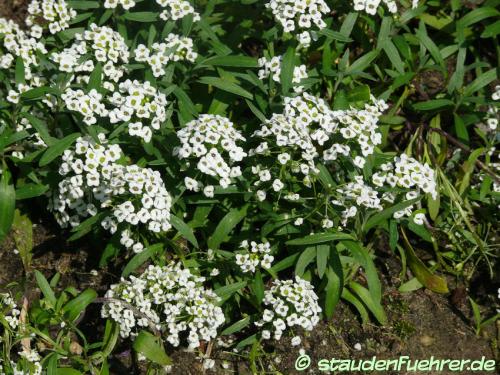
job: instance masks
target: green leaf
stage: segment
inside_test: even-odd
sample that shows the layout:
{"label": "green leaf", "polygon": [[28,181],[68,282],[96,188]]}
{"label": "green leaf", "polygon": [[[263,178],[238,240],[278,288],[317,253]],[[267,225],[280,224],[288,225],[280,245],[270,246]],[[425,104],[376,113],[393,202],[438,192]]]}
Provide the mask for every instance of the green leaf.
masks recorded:
{"label": "green leaf", "polygon": [[347,98],[350,103],[361,102],[366,102],[370,101],[371,93],[370,94],[370,89],[368,85],[361,85],[356,87],[348,92]]}
{"label": "green leaf", "polygon": [[68,6],[76,10],[96,9],[100,7],[99,1],[74,0],[68,0],[67,2]]}
{"label": "green leaf", "polygon": [[199,247],[197,240],[191,227],[190,227],[182,220],[176,216],[175,215],[171,215],[170,220],[171,223],[174,228],[187,240],[193,245],[197,248]]}
{"label": "green leaf", "polygon": [[40,289],[45,297],[53,307],[56,305],[57,300],[53,291],[48,282],[42,273],[37,270],[34,271],[35,275],[35,278]]}
{"label": "green leaf", "polygon": [[164,366],[172,364],[170,357],[166,354],[162,344],[160,338],[146,331],[141,331],[138,335],[133,344],[134,350],[144,355],[148,359],[160,365]]}
{"label": "green leaf", "polygon": [[312,247],[307,247],[301,254],[298,259],[295,268],[295,274],[298,276],[302,277],[304,273],[307,266],[315,259],[316,255],[316,247],[314,246],[310,246]]}
{"label": "green leaf", "polygon": [[309,245],[322,243],[326,242],[344,240],[349,240],[354,238],[350,235],[345,233],[316,233],[299,239],[290,240],[286,242],[287,245],[294,246]]}
{"label": "green leaf", "polygon": [[445,66],[444,60],[439,49],[434,42],[428,35],[425,26],[424,22],[421,20],[419,29],[416,32],[416,36],[419,40],[422,45],[427,49],[436,63],[440,65],[443,69]]}
{"label": "green leaf", "polygon": [[22,93],[21,95],[21,99],[26,100],[31,100],[38,99],[45,96],[46,94],[51,93],[58,93],[58,90],[54,88],[48,87],[37,87],[32,89],[31,89]]}
{"label": "green leaf", "polygon": [[80,133],[74,133],[69,135],[64,138],[57,141],[50,147],[45,151],[41,158],[39,162],[39,166],[45,166],[49,164],[58,157],[76,141],[76,139],[80,137]]}
{"label": "green leaf", "polygon": [[56,375],[81,375],[83,374],[79,371],[71,368],[57,368],[56,371]]}
{"label": "green leaf", "polygon": [[17,85],[25,83],[25,68],[23,60],[19,55],[16,59],[15,72],[15,81]]}
{"label": "green leaf", "polygon": [[378,50],[374,50],[365,54],[356,60],[349,66],[348,66],[346,70],[346,74],[351,75],[355,73],[363,72],[372,62],[377,56],[378,56],[379,52]]}
{"label": "green leaf", "polygon": [[322,279],[324,275],[328,265],[328,260],[330,251],[330,246],[328,245],[317,245],[316,248],[316,259],[318,276]]}
{"label": "green leaf", "polygon": [[435,100],[430,100],[425,102],[421,102],[413,104],[413,108],[418,111],[428,111],[435,110],[447,107],[451,107],[454,106],[454,102],[448,99],[433,99]]}
{"label": "green leaf", "polygon": [[62,310],[65,315],[66,313],[69,320],[72,321],[76,320],[85,309],[90,304],[97,298],[97,293],[91,289],[87,289],[70,301],[63,306]]}
{"label": "green leaf", "polygon": [[491,38],[495,37],[500,34],[500,21],[496,21],[495,23],[491,24],[486,27],[481,35],[481,38]]}
{"label": "green leaf", "polygon": [[492,7],[485,6],[481,6],[469,12],[462,18],[457,22],[457,28],[465,28],[481,21],[487,18],[493,17],[497,17],[500,13],[498,10]]}
{"label": "green leaf", "polygon": [[90,232],[98,222],[100,222],[107,212],[101,212],[97,214],[88,218],[81,223],[76,227],[72,229],[72,235],[67,240],[71,242],[81,238]]}
{"label": "green leaf", "polygon": [[324,28],[320,30],[319,29],[318,34],[325,36],[328,38],[342,42],[350,42],[353,40],[352,39],[340,32],[334,31],[327,28]]}
{"label": "green leaf", "polygon": [[102,69],[102,65],[99,61],[96,65],[90,76],[88,85],[87,86],[87,90],[89,91],[93,89],[99,89],[101,85],[103,68]]}
{"label": "green leaf", "polygon": [[152,245],[149,246],[141,252],[135,255],[127,264],[123,270],[121,276],[124,277],[130,276],[129,275],[143,264],[156,253],[163,249],[163,245],[160,243]]}
{"label": "green leaf", "polygon": [[382,288],[375,265],[367,250],[358,243],[353,241],[342,241],[342,244],[350,251],[353,256],[360,264],[364,268],[367,281],[370,292],[375,302],[380,302],[382,297]]}
{"label": "green leaf", "polygon": [[248,316],[236,322],[222,331],[220,335],[222,336],[226,335],[230,335],[239,332],[250,324],[250,317]]}
{"label": "green leaf", "polygon": [[369,230],[383,221],[389,218],[396,212],[404,209],[409,206],[417,202],[421,198],[419,197],[413,199],[399,203],[391,207],[389,207],[378,213],[370,217],[365,224],[363,230],[368,233]]}
{"label": "green leaf", "polygon": [[23,263],[25,270],[29,268],[31,263],[33,243],[33,234],[32,223],[27,215],[21,215],[20,211],[16,209],[12,226],[12,231],[14,239],[15,244]]}
{"label": "green leaf", "polygon": [[402,230],[408,261],[410,268],[417,279],[427,288],[437,293],[448,293],[448,289],[447,285],[446,280],[438,276],[434,275],[416,255],[413,248],[409,242],[405,232]]}
{"label": "green leaf", "polygon": [[218,77],[202,77],[197,81],[204,84],[213,86],[227,92],[249,99],[253,98],[252,94],[235,83]]}
{"label": "green leaf", "polygon": [[349,282],[349,286],[360,298],[363,302],[380,324],[384,325],[387,321],[387,317],[381,304],[377,301],[373,299],[371,293],[365,288],[359,284],[353,281]]}
{"label": "green leaf", "polygon": [[39,134],[42,140],[49,146],[53,145],[55,139],[51,137],[47,126],[43,121],[36,117],[28,113],[23,113],[22,116],[27,119],[30,123],[36,130]]}
{"label": "green leaf", "polygon": [[202,62],[203,65],[219,66],[232,67],[237,67],[256,68],[259,66],[256,58],[247,56],[235,56],[229,55],[231,56],[215,56],[207,59]]}
{"label": "green leaf", "polygon": [[5,164],[3,166],[2,173],[0,176],[0,243],[2,242],[9,232],[14,219],[15,207],[16,193],[14,187],[10,182],[10,173]]}
{"label": "green leaf", "polygon": [[295,48],[289,47],[286,52],[281,63],[280,82],[282,86],[282,94],[286,96],[290,90],[293,84],[292,82],[294,69],[295,65]]}
{"label": "green leaf", "polygon": [[488,85],[492,82],[496,80],[497,76],[497,72],[496,69],[492,69],[484,73],[481,73],[473,82],[468,85],[467,86],[464,91],[464,96],[469,96],[471,95],[477,91]]}
{"label": "green leaf", "polygon": [[242,219],[246,216],[248,205],[246,205],[240,209],[233,209],[227,213],[221,221],[220,221],[211,237],[208,240],[207,244],[210,249],[215,250],[219,248],[220,244],[224,242],[230,233]]}
{"label": "green leaf", "polygon": [[28,199],[36,197],[38,197],[44,194],[49,190],[49,186],[47,185],[29,183],[22,186],[16,189],[16,200],[21,200]]}
{"label": "green leaf", "polygon": [[230,284],[221,287],[213,291],[223,300],[225,300],[229,298],[235,293],[243,288],[247,285],[247,281],[242,281]]}
{"label": "green leaf", "polygon": [[331,268],[329,267],[326,275],[328,281],[325,290],[325,314],[327,318],[333,317],[334,311],[340,299],[342,291],[342,281],[338,274]]}
{"label": "green leaf", "polygon": [[259,303],[263,300],[264,296],[264,291],[265,289],[262,275],[260,270],[257,270],[254,277],[253,286],[253,291]]}
{"label": "green leaf", "polygon": [[154,12],[128,12],[123,15],[123,18],[130,21],[141,22],[149,23],[154,22],[157,20],[158,13]]}

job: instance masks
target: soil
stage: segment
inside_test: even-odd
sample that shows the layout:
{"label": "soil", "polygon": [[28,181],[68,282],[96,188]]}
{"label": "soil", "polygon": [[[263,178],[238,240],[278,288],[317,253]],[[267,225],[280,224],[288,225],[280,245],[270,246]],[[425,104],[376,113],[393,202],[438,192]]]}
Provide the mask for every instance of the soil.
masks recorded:
{"label": "soil", "polygon": [[[169,351],[174,363],[171,373],[176,375],[219,374],[251,374],[257,371],[278,374],[299,374],[294,365],[301,349],[310,356],[312,363],[310,368],[302,373],[320,373],[315,364],[321,359],[370,359],[374,356],[387,359],[396,359],[402,355],[415,359],[435,358],[448,359],[500,359],[498,349],[500,324],[487,326],[479,336],[474,332],[472,314],[467,298],[470,292],[467,288],[451,279],[447,281],[452,286],[450,295],[440,295],[424,290],[402,295],[397,289],[402,280],[387,275],[399,275],[399,261],[394,257],[385,257],[379,268],[384,270],[384,305],[389,317],[387,326],[361,325],[357,313],[344,303],[340,302],[332,320],[322,322],[313,332],[301,334],[302,344],[293,348],[288,337],[279,342],[273,342],[266,346],[263,353],[258,352],[253,370],[246,358],[248,353],[236,353],[227,349],[221,344],[215,344],[211,356],[217,362],[212,370],[204,371],[201,362],[195,354],[179,350]],[[61,275],[59,290],[71,285],[78,289],[93,288],[102,296],[110,283],[119,279],[118,273],[108,269],[100,269],[96,275],[90,271],[98,269],[99,254],[102,246],[85,242],[69,243],[64,239],[69,237],[49,220],[38,219],[34,225],[34,254],[32,266],[51,278],[58,271]],[[11,282],[23,282],[23,265],[19,256],[14,253],[15,243],[10,235],[0,246],[0,288]],[[141,366],[134,363],[129,342],[122,342],[109,360],[112,374],[141,374]],[[103,325],[99,316],[99,305],[93,305],[88,311],[81,323],[81,330],[97,341],[102,335]],[[481,308],[487,317],[493,310],[493,302],[487,299],[493,288],[488,279],[480,277],[474,281],[474,298],[483,302]],[[27,0],[3,0],[0,9],[0,17],[9,17],[21,23],[24,17]],[[442,77],[428,77],[428,72],[418,79],[431,84],[436,92],[442,89]],[[40,293],[31,279],[24,285],[31,299],[36,299]],[[389,374],[407,374],[404,372],[385,372]],[[438,374],[453,374],[443,371]]]}

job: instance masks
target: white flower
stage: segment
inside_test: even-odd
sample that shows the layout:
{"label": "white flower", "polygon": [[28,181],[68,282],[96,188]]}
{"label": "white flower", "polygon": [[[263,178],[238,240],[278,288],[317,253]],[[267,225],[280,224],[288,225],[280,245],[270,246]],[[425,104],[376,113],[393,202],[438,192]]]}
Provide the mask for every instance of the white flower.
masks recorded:
{"label": "white flower", "polygon": [[415,224],[419,225],[423,225],[425,221],[425,214],[421,213],[416,213],[414,216],[413,220]]}
{"label": "white flower", "polygon": [[[263,315],[262,319],[256,322],[255,325],[263,328],[261,335],[263,339],[270,339],[273,332],[273,338],[279,340],[286,329],[291,327],[298,326],[310,332],[318,323],[320,319],[321,308],[318,303],[318,297],[310,283],[296,276],[295,281],[291,280],[275,280],[270,289],[266,290],[264,294],[263,304],[266,308]],[[293,342],[297,342],[296,338]]]}
{"label": "white flower", "polygon": [[48,25],[51,35],[70,27],[69,22],[76,17],[77,13],[74,9],[70,8],[65,0],[32,0],[28,7],[28,16],[26,19],[26,24],[36,29],[35,35],[41,36],[40,27]]}
{"label": "white flower", "polygon": [[196,276],[179,264],[170,264],[164,267],[150,265],[145,272],[137,277],[131,276],[117,284],[112,285],[104,297],[122,301],[133,306],[143,314],[141,316],[137,316],[123,304],[119,302],[108,303],[103,306],[101,313],[104,318],[109,318],[117,322],[120,328],[120,335],[124,338],[135,336],[142,327],[146,328],[152,325],[161,330],[166,341],[174,347],[181,345],[181,337],[187,337],[187,342],[190,348],[195,348],[199,346],[201,340],[209,341],[217,337],[217,329],[224,323],[225,318],[221,308],[217,305],[220,301],[219,297],[212,291],[204,288],[205,278]]}
{"label": "white flower", "polygon": [[188,1],[182,0],[155,0],[158,4],[166,9],[160,14],[160,18],[166,21],[170,19],[175,20],[181,19],[190,14],[192,14],[195,22],[200,20],[200,16],[194,9]]}
{"label": "white flower", "polygon": [[301,340],[300,336],[296,336],[292,338],[291,343],[292,346],[297,346],[301,344]]}

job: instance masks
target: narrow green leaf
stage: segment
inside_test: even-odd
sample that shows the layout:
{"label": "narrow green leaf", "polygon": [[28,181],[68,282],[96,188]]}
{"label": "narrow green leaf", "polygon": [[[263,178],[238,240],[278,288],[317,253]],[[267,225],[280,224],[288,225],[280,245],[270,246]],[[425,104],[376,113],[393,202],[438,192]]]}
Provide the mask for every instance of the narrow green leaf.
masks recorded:
{"label": "narrow green leaf", "polygon": [[97,293],[91,289],[87,289],[73,299],[66,303],[62,309],[63,313],[66,314],[70,321],[76,320],[85,309],[90,304],[97,298]]}
{"label": "narrow green leaf", "polygon": [[309,245],[316,244],[333,241],[348,240],[354,239],[351,235],[344,233],[317,233],[298,239],[290,240],[286,242],[287,245],[294,246]]}
{"label": "narrow green leaf", "polygon": [[2,242],[9,232],[14,219],[15,207],[16,193],[14,187],[10,182],[10,173],[5,164],[3,164],[2,174],[0,176],[0,243]]}
{"label": "narrow green leaf", "polygon": [[39,166],[43,166],[47,165],[59,156],[75,142],[78,137],[80,137],[80,133],[74,133],[69,135],[64,138],[57,141],[50,147],[45,151],[41,158],[39,162]]}
{"label": "narrow green leaf", "polygon": [[170,357],[166,354],[162,344],[160,338],[146,331],[141,331],[138,335],[134,341],[133,346],[134,350],[144,355],[148,359],[160,365],[164,366],[172,364]]}
{"label": "narrow green leaf", "polygon": [[294,69],[295,65],[295,48],[289,47],[283,57],[283,59],[281,64],[280,81],[282,88],[282,93],[286,96],[290,90],[293,84],[292,82]]}
{"label": "narrow green leaf", "polygon": [[219,248],[220,244],[224,242],[226,238],[241,220],[247,215],[248,204],[240,209],[233,209],[227,213],[221,221],[220,221],[211,237],[208,240],[208,244],[209,248],[215,250]]}
{"label": "narrow green leaf", "polygon": [[125,267],[122,272],[122,277],[126,277],[130,275],[134,271],[147,261],[150,258],[155,254],[163,249],[163,245],[160,243],[152,245],[149,246],[141,252],[137,254],[129,261]]}
{"label": "narrow green leaf", "polygon": [[174,228],[187,240],[193,245],[197,248],[199,247],[197,240],[191,227],[188,226],[183,220],[178,217],[174,215],[171,215],[170,220],[171,223]]}
{"label": "narrow green leaf", "polygon": [[254,98],[252,94],[235,83],[218,77],[202,77],[197,81],[204,84],[213,86],[220,89],[245,98],[250,99]]}
{"label": "narrow green leaf", "polygon": [[44,277],[42,273],[37,270],[35,270],[35,277],[38,285],[40,289],[44,295],[46,299],[50,302],[52,306],[56,306],[57,300],[53,291],[45,277]]}

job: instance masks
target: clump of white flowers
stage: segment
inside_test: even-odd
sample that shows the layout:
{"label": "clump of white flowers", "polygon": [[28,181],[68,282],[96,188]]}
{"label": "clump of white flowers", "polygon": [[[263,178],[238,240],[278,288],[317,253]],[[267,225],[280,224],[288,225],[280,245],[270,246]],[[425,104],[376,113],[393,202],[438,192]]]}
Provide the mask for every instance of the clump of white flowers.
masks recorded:
{"label": "clump of white flowers", "polygon": [[260,266],[265,269],[271,268],[274,257],[270,255],[271,247],[269,242],[259,243],[253,241],[249,242],[246,240],[241,243],[240,247],[245,252],[237,253],[235,257],[236,259],[236,263],[241,269],[245,273],[249,273],[247,272],[255,273],[258,266]]}
{"label": "clump of white flowers", "polygon": [[171,198],[165,187],[159,172],[133,165],[123,165],[116,163],[123,155],[119,145],[107,144],[104,135],[99,134],[101,145],[88,136],[77,139],[74,150],[65,150],[59,172],[64,178],[59,184],[49,202],[49,210],[53,211],[58,222],[62,227],[73,226],[78,226],[83,218],[95,215],[105,210],[110,213],[101,222],[103,228],[113,233],[120,229],[124,246],[131,248],[136,252],[142,251],[144,247],[140,241],[132,240],[132,236],[145,235],[144,230],[156,233],[167,231],[171,228],[170,215]]}
{"label": "clump of white flowers", "polygon": [[28,16],[25,23],[29,26],[38,25],[42,26],[48,23],[48,27],[51,34],[55,34],[58,32],[69,28],[69,21],[76,17],[77,12],[69,6],[65,0],[32,0],[28,7]]}
{"label": "clump of white flowers", "polygon": [[308,331],[312,331],[314,327],[318,324],[322,310],[318,303],[318,298],[311,283],[296,275],[295,280],[275,280],[270,289],[266,290],[264,295],[263,304],[266,307],[260,320],[255,323],[256,326],[262,328],[261,334],[263,339],[269,339],[272,337],[276,340],[280,340],[284,332],[289,328],[298,327]]}
{"label": "clump of white flowers", "polygon": [[[258,60],[259,66],[261,68],[258,72],[258,77],[262,80],[266,78],[271,77],[275,82],[280,83],[281,66],[282,62],[282,56],[276,56],[270,59],[263,57]],[[296,84],[294,86],[294,91],[298,93],[303,91],[303,87],[299,85],[302,79],[307,79],[308,77],[306,66],[302,64],[294,67],[292,83]]]}
{"label": "clump of white flowers", "polygon": [[193,51],[193,40],[190,38],[170,33],[162,43],[154,43],[149,50],[144,44],[139,44],[134,53],[136,61],[141,62],[146,62],[151,68],[155,77],[159,77],[166,74],[166,68],[169,62],[184,61],[194,62],[199,54]]}
{"label": "clump of white flowers", "polygon": [[184,0],[155,0],[159,5],[167,9],[163,10],[160,15],[160,18],[166,21],[171,19],[175,21],[176,20],[181,19],[190,14],[194,15],[193,16],[193,21],[199,21],[201,16],[197,13],[189,2]]}
{"label": "clump of white flowers", "polygon": [[13,21],[0,18],[0,69],[10,69],[14,64],[16,57],[20,57],[23,60],[25,79],[30,81],[33,77],[32,69],[39,66],[38,54],[46,54],[47,52],[44,44],[38,40],[39,33],[36,33],[36,37],[25,32]]}
{"label": "clump of white flowers", "polygon": [[[78,76],[78,82],[88,82],[90,74],[94,71],[97,63],[101,63],[104,77],[114,82],[118,82],[125,72],[124,64],[127,64],[129,60],[129,51],[124,39],[119,33],[108,27],[91,24],[90,29],[74,36],[76,40],[73,45],[59,53],[53,53],[51,57],[59,66],[60,71],[76,74],[79,73],[88,73]],[[102,85],[108,90],[112,90],[114,86],[110,83]],[[86,54],[91,54],[91,58],[84,58]]]}
{"label": "clump of white flowers", "polygon": [[104,117],[108,115],[108,111],[105,107],[104,103],[102,102],[103,98],[102,94],[98,93],[97,90],[93,89],[86,93],[82,90],[75,90],[68,88],[61,96],[68,110],[80,113],[83,117],[83,122],[87,125],[92,125],[97,123],[97,117]]}
{"label": "clump of white flowers", "polygon": [[[0,374],[25,375],[42,375],[41,355],[34,349],[27,349],[27,348],[18,353],[20,359],[16,362],[10,359],[10,366],[8,367],[2,364],[4,358],[0,358]],[[8,370],[13,371],[9,372]]]}
{"label": "clump of white flowers", "polygon": [[[310,44],[311,36],[310,31],[315,25],[319,30],[327,27],[323,17],[329,13],[330,9],[324,0],[270,0],[265,6],[271,10],[275,18],[282,26],[285,32],[295,33],[300,43],[306,45]],[[303,29],[302,33],[298,32]]]}
{"label": "clump of white flowers", "polygon": [[195,348],[199,346],[201,340],[209,341],[217,336],[217,330],[225,321],[224,315],[221,308],[217,305],[220,300],[214,292],[204,287],[205,278],[192,274],[189,269],[183,268],[179,262],[162,267],[150,265],[144,273],[137,277],[131,276],[127,279],[122,279],[119,284],[112,285],[105,295],[111,301],[103,306],[102,313],[103,318],[111,318],[119,324],[121,337],[135,336],[137,328],[153,326],[163,333],[163,337],[172,345],[176,347],[181,344],[181,334],[187,334],[187,341],[190,348]]}
{"label": "clump of white flowers", "polygon": [[[497,106],[490,105],[488,108],[486,116],[486,123],[490,132],[496,132],[498,125],[500,117],[500,112]],[[499,101],[500,99],[500,85],[497,85],[491,97],[493,101]]]}
{"label": "clump of white flowers", "polygon": [[[11,373],[6,370],[10,369],[14,375],[22,375],[26,374],[35,375],[41,375],[42,373],[41,358],[38,352],[34,349],[24,348],[21,352],[17,352],[20,357],[17,363],[11,360],[9,369],[8,367],[2,364],[4,358],[0,358],[0,373],[4,374]],[[7,323],[9,327],[16,335],[20,336],[19,328],[22,327],[20,319],[21,312],[17,304],[9,293],[0,293],[0,317]]]}
{"label": "clump of white flowers", "polygon": [[143,82],[127,80],[119,84],[118,88],[109,99],[111,103],[115,108],[109,111],[109,116],[111,124],[128,122],[128,127],[129,135],[141,138],[146,142],[150,142],[154,130],[159,130],[161,125],[166,119],[166,107],[168,103],[165,94],[159,92],[147,81]]}
{"label": "clump of white flowers", "polygon": [[[352,0],[354,8],[354,10],[359,11],[364,11],[371,15],[375,15],[381,3],[386,4],[387,8],[390,13],[396,13],[398,9],[397,4],[395,0]],[[412,8],[418,7],[418,0],[412,0]]]}
{"label": "clump of white flowers", "polygon": [[110,9],[114,9],[118,7],[118,6],[122,6],[124,10],[128,10],[132,8],[137,4],[134,0],[105,0],[104,5],[105,8]]}
{"label": "clump of white flowers", "polygon": [[[302,175],[302,182],[309,187],[317,172],[316,161],[320,159],[330,163],[340,157],[360,168],[364,166],[367,157],[373,153],[375,146],[381,143],[381,136],[378,130],[378,120],[387,106],[385,102],[377,100],[372,96],[371,103],[367,103],[363,109],[331,110],[323,99],[317,98],[307,93],[303,94],[293,98],[287,97],[284,101],[284,109],[282,114],[275,114],[253,135],[263,140],[258,146],[250,151],[251,155],[260,155],[268,158],[266,164],[261,162],[259,157],[251,170],[258,176],[257,186],[272,184],[273,191],[280,191],[284,186],[282,180],[293,182],[298,179],[298,175]],[[296,200],[297,196],[290,196],[291,200]],[[276,159],[272,158],[273,154],[277,155]]]}
{"label": "clump of white flowers", "polygon": [[[242,161],[246,154],[242,147],[237,145],[237,141],[245,141],[245,139],[230,120],[224,117],[217,115],[201,114],[198,119],[190,121],[187,125],[176,133],[182,145],[174,149],[174,154],[180,158],[188,160],[192,158],[197,160],[197,168],[199,172],[217,179],[219,184],[224,188],[229,186],[234,178],[241,176],[241,171],[240,166],[234,164]],[[186,179],[186,185],[188,189],[196,191],[201,187],[201,181],[196,181],[189,177]],[[213,189],[208,189],[204,194],[208,196],[213,194]]]}

